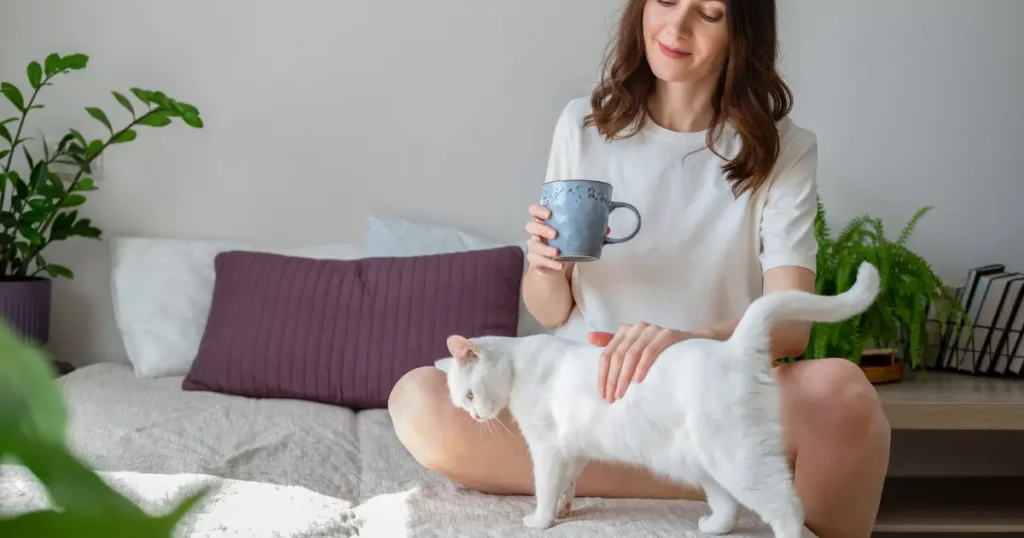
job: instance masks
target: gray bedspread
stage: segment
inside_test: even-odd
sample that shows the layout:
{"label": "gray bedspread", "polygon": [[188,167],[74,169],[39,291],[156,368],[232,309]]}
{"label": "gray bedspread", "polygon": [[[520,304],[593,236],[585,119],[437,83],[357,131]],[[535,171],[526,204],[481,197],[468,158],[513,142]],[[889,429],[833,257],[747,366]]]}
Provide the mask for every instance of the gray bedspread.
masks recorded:
{"label": "gray bedspread", "polygon": [[[334,516],[333,526],[325,524],[317,533],[272,534],[276,536],[487,537],[517,537],[522,536],[648,538],[664,536],[705,536],[696,529],[696,520],[708,510],[704,502],[578,499],[572,515],[544,533],[524,528],[521,519],[533,508],[532,498],[486,495],[471,491],[419,466],[399,443],[384,409],[355,413],[348,409],[302,401],[252,399],[209,393],[181,391],[179,378],[137,380],[127,365],[109,363],[88,366],[59,379],[67,397],[71,416],[70,436],[75,452],[99,470],[112,473],[111,480],[155,482],[153,477],[199,475],[224,478],[236,494],[236,506],[225,500],[223,509],[238,512],[238,495],[264,495],[259,487],[278,486],[265,494],[279,494],[285,504],[299,489]],[[734,537],[771,537],[771,532],[755,517],[745,511]],[[211,533],[193,528],[187,536],[235,536],[231,532]],[[233,515],[225,513],[218,527],[229,531]],[[215,508],[209,508],[205,525],[218,516]]]}

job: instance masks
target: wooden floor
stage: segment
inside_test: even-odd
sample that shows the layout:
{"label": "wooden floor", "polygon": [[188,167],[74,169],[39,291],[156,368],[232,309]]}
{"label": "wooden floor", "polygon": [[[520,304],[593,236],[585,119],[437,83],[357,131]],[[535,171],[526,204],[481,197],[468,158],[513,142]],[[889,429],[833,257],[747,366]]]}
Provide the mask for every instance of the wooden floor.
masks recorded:
{"label": "wooden floor", "polygon": [[[876,528],[877,532],[922,533],[964,533],[971,535],[994,533],[1024,533],[1024,477],[990,478],[900,477],[887,480]],[[915,375],[901,382],[877,387],[886,414],[893,429],[961,430],[1024,430],[1024,380],[988,378],[929,371],[924,381]]]}

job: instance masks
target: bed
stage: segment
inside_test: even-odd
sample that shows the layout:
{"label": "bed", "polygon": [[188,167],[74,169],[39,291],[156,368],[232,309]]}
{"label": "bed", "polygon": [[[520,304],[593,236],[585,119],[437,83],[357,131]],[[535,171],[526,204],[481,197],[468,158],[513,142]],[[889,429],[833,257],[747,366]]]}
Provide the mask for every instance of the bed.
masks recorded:
{"label": "bed", "polygon": [[[521,520],[534,506],[530,497],[487,495],[473,492],[419,466],[397,440],[386,410],[355,411],[306,401],[257,399],[181,390],[181,377],[137,380],[129,365],[108,363],[86,366],[58,380],[70,408],[70,438],[75,452],[102,473],[103,478],[148,510],[161,513],[167,505],[202,484],[218,484],[215,497],[181,525],[180,537],[411,537],[522,537],[542,535],[522,526]],[[614,500],[579,498],[570,516],[542,534],[554,537],[619,537],[702,536],[694,522],[707,511],[705,503],[681,501]],[[46,504],[35,482],[14,466],[6,466],[0,491],[0,508],[15,512]],[[746,512],[733,537],[770,537],[768,529],[753,515]]]}
{"label": "bed", "polygon": [[[696,522],[708,509],[704,502],[578,498],[570,515],[543,533],[523,527],[522,518],[533,510],[533,497],[488,495],[472,491],[420,466],[399,442],[384,404],[395,376],[413,366],[389,355],[375,358],[388,368],[348,366],[323,377],[306,355],[279,346],[248,345],[245,336],[232,336],[232,323],[249,315],[255,305],[225,307],[230,316],[216,313],[226,300],[214,285],[227,272],[214,274],[214,258],[220,252],[256,248],[234,242],[125,238],[114,242],[112,283],[114,314],[130,363],[116,361],[86,365],[57,380],[69,407],[69,440],[72,450],[100,473],[102,478],[150,513],[164,513],[180,498],[206,484],[216,485],[214,495],[183,521],[177,532],[180,538],[260,537],[379,537],[383,538],[468,537],[700,537]],[[442,252],[478,252],[496,245],[460,231],[390,219],[369,219],[365,245],[285,250],[295,256],[357,260],[373,256],[419,256]],[[0,466],[0,512],[17,513],[47,505],[47,498],[34,478],[15,465]],[[496,279],[515,294],[491,292],[479,296],[503,301],[505,331],[522,334],[537,330],[536,323],[521,314],[517,289],[521,266]],[[341,388],[321,383],[332,394],[354,394],[376,405],[348,406],[319,400],[321,392],[283,384],[311,375],[344,383]],[[771,537],[770,531],[756,516],[744,511],[733,536],[740,538]],[[300,340],[304,348],[331,347],[308,342],[339,328],[303,329]],[[281,321],[269,321],[275,330],[309,314],[299,305]],[[277,286],[278,274],[270,287],[257,282],[247,289],[231,284],[245,298]],[[451,280],[444,273],[437,282],[407,286],[413,294]],[[361,286],[372,286],[373,272],[364,266],[356,273]],[[355,333],[333,339],[338,342],[364,337],[367,330],[358,326]],[[323,297],[318,288],[299,294],[293,286],[288,296]],[[337,361],[348,352],[338,347],[325,361]],[[348,315],[357,319],[373,309],[368,305]],[[260,382],[241,386],[234,380],[248,376]],[[288,257],[283,270],[295,272],[295,261]],[[493,315],[485,311],[473,313],[471,321]],[[414,300],[397,310],[406,318]],[[248,257],[238,265],[253,273]],[[485,275],[493,272],[476,270],[465,274]],[[263,361],[253,373],[252,361]]]}

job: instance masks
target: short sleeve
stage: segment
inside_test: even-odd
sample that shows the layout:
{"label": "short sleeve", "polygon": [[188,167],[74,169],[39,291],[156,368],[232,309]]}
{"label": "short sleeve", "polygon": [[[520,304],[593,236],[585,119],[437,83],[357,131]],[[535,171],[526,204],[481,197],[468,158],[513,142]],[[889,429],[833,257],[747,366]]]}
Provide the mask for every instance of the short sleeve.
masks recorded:
{"label": "short sleeve", "polygon": [[564,108],[556,123],[551,144],[547,168],[545,176],[545,182],[568,179],[580,179],[578,174],[580,154],[580,138],[581,118],[578,110],[580,106],[579,100],[574,100]]}
{"label": "short sleeve", "polygon": [[814,233],[814,224],[817,211],[817,187],[816,180],[817,158],[817,143],[815,135],[809,131],[802,131],[781,153],[775,169],[775,176],[769,184],[761,217],[760,236],[762,248],[760,255],[763,272],[782,266],[797,266],[816,271],[817,242]]}

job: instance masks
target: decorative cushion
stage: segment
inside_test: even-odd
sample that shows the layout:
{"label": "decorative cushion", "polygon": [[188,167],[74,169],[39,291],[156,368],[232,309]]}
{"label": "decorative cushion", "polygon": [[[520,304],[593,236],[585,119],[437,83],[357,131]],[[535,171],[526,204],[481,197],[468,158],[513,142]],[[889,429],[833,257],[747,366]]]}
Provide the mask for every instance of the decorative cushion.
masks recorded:
{"label": "decorative cushion", "polygon": [[239,241],[193,238],[182,238],[116,237],[112,242],[112,265],[111,285],[115,318],[129,359],[138,378],[152,378],[164,376],[182,376],[187,373],[197,352],[206,322],[214,287],[214,258],[218,253],[230,250],[266,251],[312,258],[335,259],[355,259],[364,255],[359,247],[347,244],[265,248]]}
{"label": "decorative cushion", "polygon": [[516,332],[523,260],[523,251],[515,246],[468,252],[408,257],[380,257],[346,261],[322,260],[247,251],[226,252],[216,256],[216,278],[209,318],[194,362],[181,387],[186,390],[204,390],[252,397],[301,399],[361,409],[386,407],[389,393],[402,374],[448,355],[446,340],[451,334],[515,336]]}
{"label": "decorative cushion", "polygon": [[[524,273],[526,268],[525,252],[527,247],[526,240],[515,243],[503,243],[477,236],[455,228],[410,221],[396,217],[371,215],[365,221],[365,247],[367,256],[410,256],[470,251],[514,245],[524,250]],[[517,332],[520,337],[547,332],[521,302]]]}

